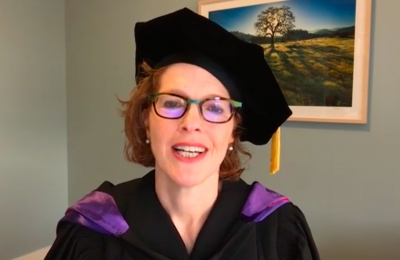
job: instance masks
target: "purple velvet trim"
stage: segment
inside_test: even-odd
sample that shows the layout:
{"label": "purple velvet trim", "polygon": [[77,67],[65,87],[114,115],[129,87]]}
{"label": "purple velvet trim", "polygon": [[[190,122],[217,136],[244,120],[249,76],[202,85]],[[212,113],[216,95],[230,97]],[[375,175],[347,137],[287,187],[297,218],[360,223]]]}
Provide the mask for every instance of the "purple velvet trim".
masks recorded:
{"label": "purple velvet trim", "polygon": [[290,200],[286,197],[273,191],[268,189],[261,184],[256,181],[253,185],[252,190],[244,206],[242,211],[242,215],[245,220],[249,222],[259,222],[263,220],[277,209],[282,206],[290,202]]}
{"label": "purple velvet trim", "polygon": [[62,220],[82,225],[100,233],[101,233],[109,235],[113,235],[99,225],[75,211],[71,210],[64,216]]}
{"label": "purple velvet trim", "polygon": [[112,196],[109,195],[103,192],[93,191],[76,203],[70,207],[68,209],[63,219],[64,220],[85,226],[95,231],[116,236],[120,236],[126,232],[129,228],[129,227],[120,212]]}

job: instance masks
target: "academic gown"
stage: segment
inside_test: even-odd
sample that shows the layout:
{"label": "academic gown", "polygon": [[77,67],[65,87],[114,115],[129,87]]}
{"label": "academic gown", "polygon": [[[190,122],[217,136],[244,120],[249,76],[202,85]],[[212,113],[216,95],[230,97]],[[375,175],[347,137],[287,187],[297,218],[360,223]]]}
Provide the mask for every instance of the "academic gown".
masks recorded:
{"label": "academic gown", "polygon": [[242,180],[234,181],[225,181],[214,205],[204,225],[199,233],[192,251],[189,255],[184,244],[171,219],[158,200],[155,190],[154,169],[143,177],[117,185],[105,182],[98,188],[70,207],[57,226],[57,237],[44,260],[81,260],[85,259],[118,260],[320,260],[319,255],[309,227],[303,213],[286,197],[271,190],[256,182],[249,185]]}

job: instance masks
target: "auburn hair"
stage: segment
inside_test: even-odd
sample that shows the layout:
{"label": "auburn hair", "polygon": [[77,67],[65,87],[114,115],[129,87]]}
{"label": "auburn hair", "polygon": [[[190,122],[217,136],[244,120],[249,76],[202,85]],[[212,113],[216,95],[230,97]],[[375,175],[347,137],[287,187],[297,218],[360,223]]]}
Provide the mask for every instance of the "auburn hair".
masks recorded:
{"label": "auburn hair", "polygon": [[[119,100],[122,105],[121,114],[124,119],[124,130],[126,137],[124,149],[125,155],[129,161],[148,167],[155,167],[155,159],[150,145],[146,143],[146,123],[152,103],[148,100],[147,95],[158,92],[161,77],[166,68],[154,69],[145,62],[138,67],[137,86],[131,91],[129,100],[125,101]],[[240,128],[241,118],[240,111],[234,114],[235,126],[233,134],[234,138],[233,151],[228,151],[223,161],[220,166],[220,179],[227,180],[235,180],[239,179],[243,171],[241,156],[247,157],[249,161],[252,157],[249,151],[244,147],[240,141]]]}

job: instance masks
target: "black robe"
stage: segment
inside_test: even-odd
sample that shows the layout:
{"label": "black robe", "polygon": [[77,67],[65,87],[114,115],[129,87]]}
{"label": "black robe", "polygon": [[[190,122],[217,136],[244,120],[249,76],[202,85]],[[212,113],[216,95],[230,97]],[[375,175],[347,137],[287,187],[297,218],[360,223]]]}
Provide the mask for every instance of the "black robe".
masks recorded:
{"label": "black robe", "polygon": [[97,189],[69,208],[57,227],[57,237],[46,257],[45,260],[81,260],[85,259],[124,260],[257,260],[320,260],[319,255],[309,227],[303,214],[288,198],[266,188],[256,182],[249,186],[242,180],[233,182],[225,181],[221,191],[204,225],[199,233],[190,256],[179,234],[169,216],[160,203],[154,189],[155,183],[154,170],[143,177],[116,186],[106,181]]}

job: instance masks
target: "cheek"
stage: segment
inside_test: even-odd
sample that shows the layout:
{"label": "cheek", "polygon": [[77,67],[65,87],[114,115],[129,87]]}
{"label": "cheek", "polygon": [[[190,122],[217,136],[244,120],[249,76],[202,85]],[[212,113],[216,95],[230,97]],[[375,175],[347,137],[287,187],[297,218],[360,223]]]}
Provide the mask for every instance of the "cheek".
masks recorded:
{"label": "cheek", "polygon": [[219,149],[223,150],[227,149],[229,145],[233,142],[234,138],[233,137],[233,125],[231,126],[227,126],[223,128],[219,129],[214,129],[211,134],[213,135],[214,142],[215,146]]}
{"label": "cheek", "polygon": [[156,138],[157,140],[159,135],[158,129],[161,129],[159,128],[163,126],[160,125],[160,121],[155,117],[155,115],[151,112],[149,116],[149,125],[148,130],[149,136],[154,142]]}
{"label": "cheek", "polygon": [[151,113],[149,116],[149,122],[148,135],[150,138],[153,144],[157,146],[158,144],[165,143],[168,139],[168,137],[171,137],[176,130],[176,127],[171,120],[166,120],[158,117],[158,116]]}

